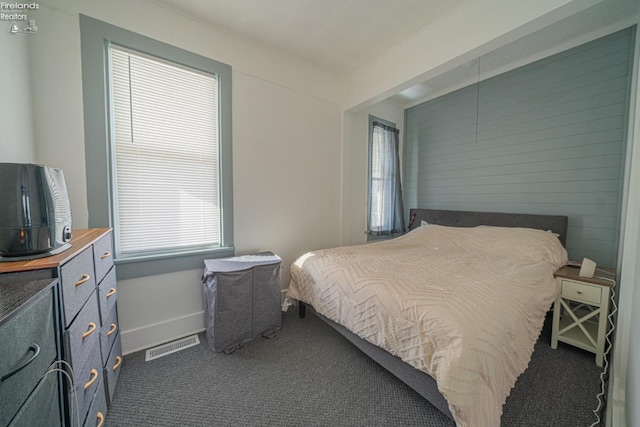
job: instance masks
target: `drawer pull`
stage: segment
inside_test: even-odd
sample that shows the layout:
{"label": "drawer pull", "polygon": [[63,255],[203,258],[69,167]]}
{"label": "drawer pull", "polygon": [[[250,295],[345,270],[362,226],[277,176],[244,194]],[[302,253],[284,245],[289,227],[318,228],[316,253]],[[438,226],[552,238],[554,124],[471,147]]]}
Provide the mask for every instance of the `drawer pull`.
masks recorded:
{"label": "drawer pull", "polygon": [[93,385],[98,378],[98,371],[95,369],[91,369],[90,374],[91,372],[91,376],[89,381],[84,385],[84,389],[85,391]]}
{"label": "drawer pull", "polygon": [[88,274],[83,274],[81,279],[78,281],[77,281],[75,285],[78,286],[79,286],[89,281],[90,279],[90,275]]}
{"label": "drawer pull", "polygon": [[107,258],[111,256],[111,253],[109,252],[105,252],[102,256],[101,254],[101,259],[103,259]]}
{"label": "drawer pull", "polygon": [[83,339],[87,338],[90,335],[96,330],[96,324],[93,322],[89,322],[89,327],[88,329],[82,336]]}
{"label": "drawer pull", "polygon": [[577,291],[578,296],[579,295],[582,295],[584,293],[581,291]]}
{"label": "drawer pull", "polygon": [[109,336],[113,334],[117,329],[117,325],[114,323],[113,322],[110,326],[110,330],[107,332],[107,336]]}
{"label": "drawer pull", "polygon": [[31,352],[35,353],[31,357],[20,365],[15,368],[8,373],[0,377],[0,381],[4,381],[17,373],[26,367],[35,360],[38,356],[40,352],[40,348],[37,344],[33,343],[29,348],[27,353]]}
{"label": "drawer pull", "polygon": [[115,372],[120,366],[122,362],[122,357],[120,356],[116,356],[116,362],[113,367],[113,371]]}
{"label": "drawer pull", "polygon": [[108,298],[114,295],[115,293],[116,295],[116,290],[115,288],[111,288],[109,292],[106,294],[106,298]]}
{"label": "drawer pull", "polygon": [[105,418],[103,413],[99,411],[96,416],[98,422],[96,427],[102,427],[102,426],[104,422]]}

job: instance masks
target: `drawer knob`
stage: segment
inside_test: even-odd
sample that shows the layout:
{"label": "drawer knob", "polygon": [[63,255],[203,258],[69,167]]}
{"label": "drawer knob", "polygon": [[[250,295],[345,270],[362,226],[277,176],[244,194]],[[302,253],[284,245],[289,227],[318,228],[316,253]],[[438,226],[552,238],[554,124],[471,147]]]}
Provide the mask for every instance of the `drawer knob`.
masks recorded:
{"label": "drawer knob", "polygon": [[96,427],[102,427],[102,426],[104,422],[105,418],[103,413],[99,411],[96,416],[97,420],[97,424]]}
{"label": "drawer knob", "polygon": [[82,336],[83,339],[87,338],[90,335],[95,331],[97,326],[96,325],[94,322],[89,322],[89,327],[88,329]]}
{"label": "drawer knob", "polygon": [[84,385],[84,389],[85,391],[93,385],[98,378],[98,371],[95,369],[91,369],[90,374],[91,372],[91,376],[89,381]]}
{"label": "drawer knob", "polygon": [[107,258],[111,256],[111,253],[109,252],[105,252],[102,256],[101,254],[101,259],[103,259]]}
{"label": "drawer knob", "polygon": [[110,326],[110,330],[107,332],[107,336],[109,336],[113,334],[117,329],[117,325],[114,323],[113,322]]}
{"label": "drawer knob", "polygon": [[582,295],[584,293],[581,291],[577,291],[578,296],[579,295]]}
{"label": "drawer knob", "polygon": [[33,352],[34,354],[27,360],[23,363],[14,368],[9,372],[1,377],[0,378],[0,382],[6,380],[20,371],[26,367],[35,360],[38,356],[40,352],[40,348],[35,342],[29,347],[28,352]]}
{"label": "drawer knob", "polygon": [[109,292],[106,294],[106,298],[108,298],[114,295],[115,293],[116,295],[116,290],[115,288],[111,288]]}
{"label": "drawer knob", "polygon": [[91,276],[88,274],[83,274],[81,279],[78,281],[77,281],[75,285],[78,286],[79,286],[89,281]]}
{"label": "drawer knob", "polygon": [[120,366],[122,362],[122,357],[120,356],[116,356],[116,362],[113,367],[113,371],[115,372]]}

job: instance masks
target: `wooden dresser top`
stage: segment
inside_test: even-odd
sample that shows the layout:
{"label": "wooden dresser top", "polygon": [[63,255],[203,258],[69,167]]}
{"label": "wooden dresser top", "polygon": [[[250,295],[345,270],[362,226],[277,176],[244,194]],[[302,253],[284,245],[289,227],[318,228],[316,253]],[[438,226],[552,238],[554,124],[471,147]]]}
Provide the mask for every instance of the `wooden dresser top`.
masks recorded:
{"label": "wooden dresser top", "polygon": [[89,229],[74,229],[70,248],[58,254],[46,257],[24,261],[0,262],[0,274],[5,273],[45,269],[56,268],[64,264],[93,243],[93,242],[109,232],[111,228],[93,228]]}

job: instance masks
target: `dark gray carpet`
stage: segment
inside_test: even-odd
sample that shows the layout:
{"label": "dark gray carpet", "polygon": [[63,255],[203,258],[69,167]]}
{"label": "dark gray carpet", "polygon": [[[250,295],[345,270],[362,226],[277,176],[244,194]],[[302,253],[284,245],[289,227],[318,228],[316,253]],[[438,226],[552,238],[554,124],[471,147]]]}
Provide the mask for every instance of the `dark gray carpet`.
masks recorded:
{"label": "dark gray carpet", "polygon": [[[205,336],[200,334],[200,345],[148,362],[144,362],[144,351],[126,356],[114,397],[106,422],[107,426],[361,426],[455,426],[452,422],[414,392],[363,354],[339,334],[314,315],[299,319],[295,310],[289,310],[284,316],[283,330],[272,340],[260,338],[249,343],[231,355],[215,354],[208,349]],[[597,405],[600,369],[595,365],[594,355],[561,343],[556,351],[550,348],[550,328],[547,324],[536,347],[530,366],[519,379],[504,407],[502,426],[590,426],[596,419],[592,411]]]}

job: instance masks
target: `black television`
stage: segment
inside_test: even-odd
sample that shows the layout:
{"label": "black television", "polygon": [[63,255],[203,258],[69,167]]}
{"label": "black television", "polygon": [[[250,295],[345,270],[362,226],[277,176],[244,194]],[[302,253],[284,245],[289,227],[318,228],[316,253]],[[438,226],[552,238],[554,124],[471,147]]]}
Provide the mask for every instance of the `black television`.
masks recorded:
{"label": "black television", "polygon": [[72,235],[72,220],[70,203],[66,184],[62,170],[36,164],[16,163],[0,163],[0,262],[35,259],[59,253],[69,248]]}

